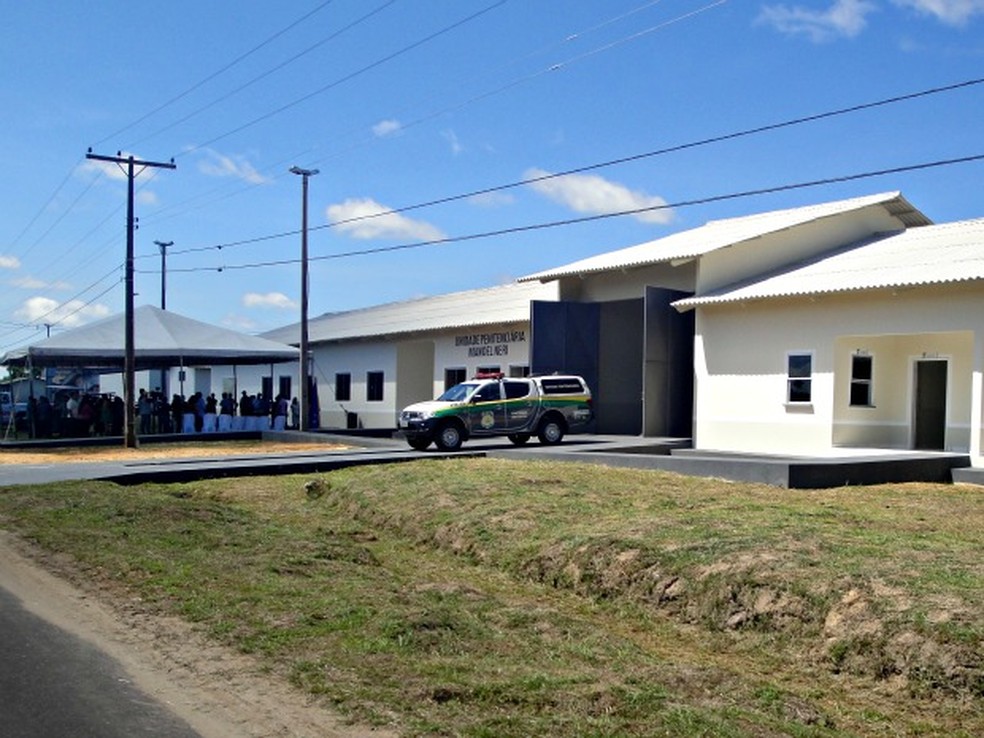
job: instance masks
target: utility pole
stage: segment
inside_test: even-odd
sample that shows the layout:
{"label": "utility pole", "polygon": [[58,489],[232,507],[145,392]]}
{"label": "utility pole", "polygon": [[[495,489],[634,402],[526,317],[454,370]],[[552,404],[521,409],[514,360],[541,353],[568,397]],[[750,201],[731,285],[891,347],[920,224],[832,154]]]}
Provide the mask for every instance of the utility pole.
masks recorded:
{"label": "utility pole", "polygon": [[309,170],[294,166],[288,171],[302,177],[302,229],[301,252],[301,314],[300,337],[300,381],[299,404],[300,413],[299,430],[307,432],[310,428],[310,410],[308,356],[308,297],[309,289],[308,266],[308,178],[319,173],[317,169]]}
{"label": "utility pole", "polygon": [[[86,154],[86,159],[115,163],[125,171],[128,181],[126,258],[125,267],[125,345],[124,372],[124,445],[128,448],[137,448],[137,442],[135,410],[135,364],[134,329],[134,178],[147,167],[176,169],[173,158],[167,163],[139,160],[132,155],[125,157],[118,151],[116,157],[92,154],[91,147]],[[141,172],[134,172],[139,165]]]}
{"label": "utility pole", "polygon": [[161,309],[166,311],[166,249],[171,246],[173,246],[173,241],[165,242],[155,240],[154,243],[159,247],[161,256]]}

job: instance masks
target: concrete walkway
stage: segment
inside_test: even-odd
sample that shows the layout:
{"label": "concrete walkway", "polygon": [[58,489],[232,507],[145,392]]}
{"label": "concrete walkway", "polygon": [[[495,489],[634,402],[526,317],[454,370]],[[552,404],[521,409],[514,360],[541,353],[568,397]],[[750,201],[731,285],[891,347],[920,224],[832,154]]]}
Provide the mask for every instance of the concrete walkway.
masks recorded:
{"label": "concrete walkway", "polygon": [[485,457],[522,460],[533,458],[647,469],[660,469],[693,476],[712,477],[792,488],[820,488],[908,481],[951,482],[961,469],[970,469],[970,457],[965,454],[907,452],[847,449],[816,457],[701,452],[689,448],[689,439],[647,438],[628,436],[573,435],[557,446],[543,446],[535,442],[517,448],[505,439],[472,440],[458,452],[415,451],[399,438],[313,433],[305,437],[295,431],[280,434],[264,433],[264,440],[313,440],[350,445],[350,449],[214,456],[209,456],[204,442],[202,457],[109,462],[0,465],[0,485],[39,483],[92,478],[126,484],[191,481],[196,479],[280,474],[320,473],[351,466],[446,458]]}

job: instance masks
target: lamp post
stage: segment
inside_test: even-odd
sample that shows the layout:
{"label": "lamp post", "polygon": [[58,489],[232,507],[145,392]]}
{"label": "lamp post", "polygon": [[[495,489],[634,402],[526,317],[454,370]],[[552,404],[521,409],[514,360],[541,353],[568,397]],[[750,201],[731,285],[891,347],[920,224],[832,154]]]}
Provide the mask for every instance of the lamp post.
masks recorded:
{"label": "lamp post", "polygon": [[[161,301],[160,306],[162,310],[166,310],[166,252],[167,248],[174,245],[173,241],[164,242],[156,239],[154,242],[159,248],[161,257]],[[162,368],[159,373],[159,385],[162,400],[166,400],[169,393],[169,376],[170,368]]]}
{"label": "lamp post", "polygon": [[161,309],[166,311],[166,251],[168,247],[173,246],[174,241],[163,242],[155,239],[154,243],[159,247],[161,258]]}
{"label": "lamp post", "polygon": [[295,166],[288,171],[302,177],[301,285],[300,357],[300,374],[299,407],[300,411],[299,430],[307,432],[310,428],[310,408],[309,385],[308,356],[308,297],[309,289],[308,266],[308,178],[319,173],[317,169],[305,169]]}

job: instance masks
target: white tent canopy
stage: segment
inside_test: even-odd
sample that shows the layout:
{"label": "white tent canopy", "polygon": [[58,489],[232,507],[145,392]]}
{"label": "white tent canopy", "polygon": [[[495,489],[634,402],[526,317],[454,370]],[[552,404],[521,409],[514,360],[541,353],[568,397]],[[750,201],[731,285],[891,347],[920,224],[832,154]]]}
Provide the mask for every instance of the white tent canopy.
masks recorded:
{"label": "white tent canopy", "polygon": [[[249,365],[278,363],[299,360],[299,352],[295,347],[204,323],[149,305],[134,309],[134,351],[137,370],[195,365]],[[119,314],[48,338],[34,345],[8,352],[0,361],[3,365],[64,366],[82,366],[112,370],[123,369],[125,358],[125,315]]]}

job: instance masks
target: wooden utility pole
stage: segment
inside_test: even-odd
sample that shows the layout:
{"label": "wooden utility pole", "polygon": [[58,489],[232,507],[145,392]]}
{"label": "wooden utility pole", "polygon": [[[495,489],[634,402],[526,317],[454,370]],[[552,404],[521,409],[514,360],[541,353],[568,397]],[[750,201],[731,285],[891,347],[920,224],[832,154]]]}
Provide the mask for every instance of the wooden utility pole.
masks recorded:
{"label": "wooden utility pole", "polygon": [[[137,442],[135,408],[135,366],[134,330],[134,233],[135,229],[134,208],[134,178],[147,167],[176,169],[173,159],[167,163],[147,161],[135,159],[132,155],[125,157],[119,152],[114,156],[95,155],[89,148],[86,159],[115,163],[125,172],[128,180],[126,258],[125,267],[125,347],[124,370],[124,445],[128,448],[137,448]],[[140,172],[135,172],[135,167],[140,167]]]}

